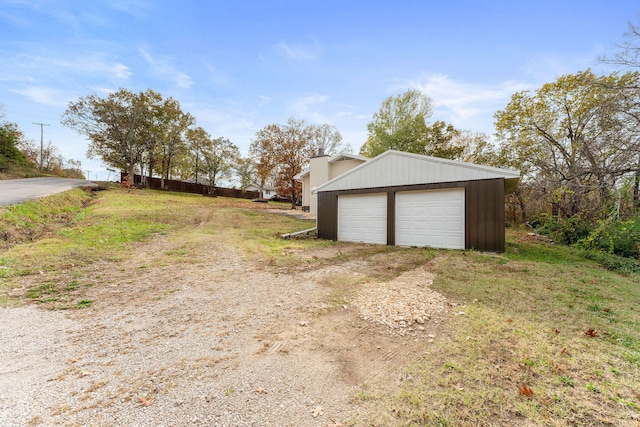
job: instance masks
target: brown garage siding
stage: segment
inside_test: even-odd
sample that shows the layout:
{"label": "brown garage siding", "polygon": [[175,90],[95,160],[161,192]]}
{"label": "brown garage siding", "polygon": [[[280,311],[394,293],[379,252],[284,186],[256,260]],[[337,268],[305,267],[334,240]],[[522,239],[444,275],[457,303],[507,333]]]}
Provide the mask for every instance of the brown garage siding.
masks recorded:
{"label": "brown garage siding", "polygon": [[493,180],[470,181],[466,183],[465,200],[465,248],[470,249],[475,249],[493,251],[505,251],[505,228],[504,179],[491,179]]}
{"label": "brown garage siding", "polygon": [[504,235],[505,231],[504,206],[504,178],[495,179],[431,184],[424,184],[363,189],[330,191],[318,193],[318,213],[317,220],[318,236],[323,239],[337,240],[338,222],[338,195],[388,192],[387,234],[387,245],[395,245],[395,193],[403,191],[428,190],[465,187],[465,248],[470,249],[497,251],[504,251],[505,243]]}
{"label": "brown garage siding", "polygon": [[317,195],[318,200],[317,217],[317,227],[318,237],[327,240],[337,240],[338,218],[337,203],[338,201],[337,192],[319,192]]}

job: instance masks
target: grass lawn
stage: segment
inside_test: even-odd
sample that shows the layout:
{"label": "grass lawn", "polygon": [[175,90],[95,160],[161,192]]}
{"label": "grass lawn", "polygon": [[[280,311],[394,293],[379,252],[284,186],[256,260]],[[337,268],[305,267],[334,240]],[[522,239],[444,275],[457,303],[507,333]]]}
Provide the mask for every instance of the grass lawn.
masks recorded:
{"label": "grass lawn", "polygon": [[[297,256],[306,249],[350,245],[316,240],[281,240],[279,234],[309,228],[314,223],[260,211],[266,206],[241,200],[142,190],[129,193],[114,189],[91,194],[78,190],[0,210],[0,305],[35,303],[54,309],[83,309],[93,303],[84,297],[74,271],[98,262],[113,263],[136,252],[136,244],[162,234],[173,241],[172,250],[159,254],[155,262],[186,267],[198,261],[188,256],[202,249],[198,235],[215,235],[217,242],[234,247],[243,257],[259,265],[284,269],[306,268],[387,253],[389,265],[378,265],[370,274],[379,281],[381,272],[392,277],[426,262],[436,275],[432,288],[444,294],[454,305],[441,332],[432,343],[425,341],[402,375],[403,380],[364,385],[353,397],[359,413],[349,424],[367,426],[587,425],[640,426],[640,277],[607,270],[573,249],[538,240],[518,229],[507,232],[507,251],[502,254],[410,248],[374,247],[364,250],[344,250],[330,259]],[[340,297],[349,299],[349,291]]]}

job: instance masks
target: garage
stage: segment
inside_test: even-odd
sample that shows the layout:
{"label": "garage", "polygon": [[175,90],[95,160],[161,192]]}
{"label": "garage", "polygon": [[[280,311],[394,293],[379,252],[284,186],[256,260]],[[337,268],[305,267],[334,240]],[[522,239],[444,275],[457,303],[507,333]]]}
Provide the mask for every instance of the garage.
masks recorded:
{"label": "garage", "polygon": [[359,242],[377,244],[387,244],[387,197],[386,193],[371,194],[347,195],[338,197],[338,241]]}
{"label": "garage", "polygon": [[396,219],[395,244],[402,246],[409,246],[460,249],[465,249],[465,219],[464,188],[454,188],[456,189],[400,192],[396,194]]}
{"label": "garage", "polygon": [[505,251],[505,196],[514,191],[520,176],[519,171],[390,150],[315,188],[311,193],[316,195],[318,203],[317,218],[318,237],[324,239],[392,245],[496,251]]}

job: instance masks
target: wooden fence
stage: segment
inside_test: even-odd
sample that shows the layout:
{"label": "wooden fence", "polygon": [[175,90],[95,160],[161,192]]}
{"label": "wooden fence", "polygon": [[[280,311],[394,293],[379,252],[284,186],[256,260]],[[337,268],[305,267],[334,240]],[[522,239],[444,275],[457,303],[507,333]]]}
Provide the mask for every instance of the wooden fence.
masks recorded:
{"label": "wooden fence", "polygon": [[[187,193],[200,194],[213,197],[217,196],[250,199],[257,199],[261,197],[260,193],[255,191],[243,191],[239,189],[235,189],[219,187],[211,187],[207,185],[193,183],[173,180],[164,180],[164,190]],[[140,175],[134,175],[133,184],[138,187],[159,190],[163,189],[161,185],[162,183],[160,178],[152,177],[144,177],[144,184],[143,179]],[[128,173],[121,172],[121,182],[127,179]]]}

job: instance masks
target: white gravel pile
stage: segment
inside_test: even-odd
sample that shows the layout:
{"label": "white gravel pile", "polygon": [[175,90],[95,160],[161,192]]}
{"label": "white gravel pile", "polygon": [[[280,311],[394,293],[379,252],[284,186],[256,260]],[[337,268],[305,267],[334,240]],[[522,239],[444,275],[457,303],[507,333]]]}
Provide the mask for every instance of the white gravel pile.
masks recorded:
{"label": "white gravel pile", "polygon": [[363,288],[350,303],[359,310],[359,318],[384,326],[389,334],[403,336],[409,334],[419,333],[426,330],[423,325],[427,322],[440,323],[447,306],[447,300],[443,295],[431,289],[430,286],[433,282],[433,274],[425,268],[420,268],[401,275],[389,282],[365,284]]}

